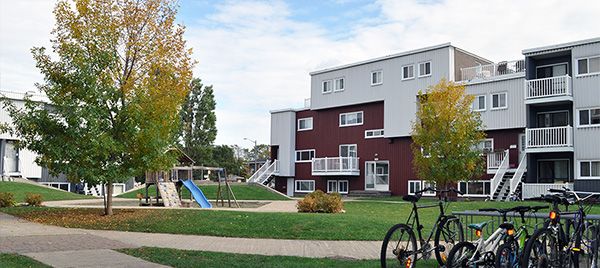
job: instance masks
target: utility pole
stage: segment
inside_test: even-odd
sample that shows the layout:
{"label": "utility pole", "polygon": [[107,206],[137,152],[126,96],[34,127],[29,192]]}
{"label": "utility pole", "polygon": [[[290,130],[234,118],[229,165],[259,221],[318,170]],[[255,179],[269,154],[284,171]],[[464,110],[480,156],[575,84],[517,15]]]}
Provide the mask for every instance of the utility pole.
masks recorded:
{"label": "utility pole", "polygon": [[254,164],[253,162],[254,169],[252,173],[256,172],[258,168],[257,167],[257,160],[258,162],[257,156],[257,152],[255,151],[257,148],[257,140],[253,140],[248,138],[243,138],[243,139],[251,142],[254,143],[254,146],[252,150],[253,160]]}

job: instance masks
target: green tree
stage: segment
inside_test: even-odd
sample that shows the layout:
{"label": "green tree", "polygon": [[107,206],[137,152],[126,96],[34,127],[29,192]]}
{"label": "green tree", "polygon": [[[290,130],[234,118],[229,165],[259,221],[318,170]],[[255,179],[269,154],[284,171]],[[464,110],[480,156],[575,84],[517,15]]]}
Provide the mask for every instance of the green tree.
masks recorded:
{"label": "green tree", "polygon": [[56,59],[52,58],[43,47],[32,48],[32,52],[38,68],[44,76],[45,82],[36,86],[47,95],[51,103],[51,108],[47,109],[37,103],[28,100],[24,108],[16,107],[5,101],[14,122],[12,130],[22,141],[21,145],[37,153],[36,163],[49,168],[53,174],[64,173],[70,180],[107,185],[106,215],[112,215],[112,183],[125,181],[148,170],[157,170],[167,167],[175,161],[174,157],[165,154],[165,150],[175,144],[178,133],[178,114],[189,88],[194,63],[190,58],[191,50],[187,48],[183,37],[184,28],[174,24],[177,9],[176,0],[118,1],[60,0],[54,10],[56,23],[51,40]]}
{"label": "green tree", "polygon": [[212,163],[212,154],[213,144],[217,134],[215,109],[216,105],[212,86],[204,86],[199,78],[191,80],[191,90],[188,95],[181,111],[181,119],[182,123],[180,137],[183,144],[184,150],[190,157],[200,164],[206,165]]}
{"label": "green tree", "polygon": [[244,166],[244,159],[236,157],[236,153],[233,146],[223,145],[219,145],[214,147],[213,152],[213,160],[216,166],[225,168],[229,174],[239,175],[243,174]]}
{"label": "green tree", "polygon": [[412,136],[413,166],[420,179],[436,183],[438,187],[447,187],[451,184],[464,180],[469,180],[482,174],[484,163],[479,151],[473,149],[485,136],[479,113],[472,111],[471,107],[474,97],[466,94],[464,86],[443,80],[436,85],[429,87],[425,93],[419,92],[418,99],[418,107],[415,120],[412,126]]}

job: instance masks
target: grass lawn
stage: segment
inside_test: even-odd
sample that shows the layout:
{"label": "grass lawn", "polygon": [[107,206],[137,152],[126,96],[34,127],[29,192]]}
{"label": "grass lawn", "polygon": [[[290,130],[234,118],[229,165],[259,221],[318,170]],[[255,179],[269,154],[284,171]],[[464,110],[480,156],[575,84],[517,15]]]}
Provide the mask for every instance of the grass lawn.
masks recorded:
{"label": "grass lawn", "polygon": [[[361,202],[345,202],[346,213],[340,214],[271,213],[204,210],[155,210],[145,209],[115,210],[116,215],[108,217],[99,216],[103,212],[99,209],[33,208],[27,207],[5,208],[0,211],[37,222],[75,228],[102,229],[162,233],[207,235],[233,237],[336,240],[381,240],[389,228],[396,223],[405,221],[410,212],[410,204],[405,203]],[[449,205],[448,211],[459,211],[490,207],[509,207],[533,203],[506,202],[454,202]],[[426,232],[431,228],[438,213],[437,208],[420,209],[419,216]],[[594,212],[599,213],[598,208],[594,208]]]}
{"label": "grass lawn", "polygon": [[[136,248],[134,249],[122,249],[118,251],[153,262],[178,268],[191,267],[259,267],[263,268],[280,267],[296,267],[300,268],[321,267],[346,267],[350,268],[367,267],[379,267],[379,260],[350,260],[346,259],[312,258],[280,256],[270,256],[243,254],[222,253],[201,251],[196,251],[156,248]],[[435,260],[417,262],[419,267],[435,267]]]}
{"label": "grass lawn", "polygon": [[[272,192],[259,186],[242,184],[232,184],[231,187],[233,192],[235,196],[238,200],[288,200],[288,198],[278,194]],[[216,199],[218,186],[210,184],[212,185],[199,185],[199,187],[208,199]],[[145,194],[145,189],[140,189],[140,190],[123,194],[117,197],[130,198],[136,198],[137,193]],[[182,186],[182,198],[186,199],[190,199],[190,193],[188,189]],[[154,185],[149,187],[149,196],[156,196],[156,189]],[[223,191],[226,187],[222,187]],[[226,198],[226,192],[224,192]]]}
{"label": "grass lawn", "polygon": [[80,199],[85,199],[94,198],[91,196],[89,196],[72,193],[36,185],[27,183],[15,182],[0,182],[0,192],[10,192],[14,194],[15,200],[17,202],[23,202],[27,192],[28,193],[34,193],[41,194],[44,201],[69,200]]}
{"label": "grass lawn", "polygon": [[0,267],[7,268],[27,267],[36,268],[42,268],[51,267],[46,265],[28,257],[16,254],[0,253]]}

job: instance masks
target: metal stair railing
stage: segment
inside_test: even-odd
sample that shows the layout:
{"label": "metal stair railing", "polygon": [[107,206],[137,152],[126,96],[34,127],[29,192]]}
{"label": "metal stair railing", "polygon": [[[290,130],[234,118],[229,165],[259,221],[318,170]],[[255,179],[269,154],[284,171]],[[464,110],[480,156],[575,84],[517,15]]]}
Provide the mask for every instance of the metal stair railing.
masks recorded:
{"label": "metal stair railing", "polygon": [[494,200],[496,198],[495,194],[498,189],[501,180],[503,180],[505,174],[508,169],[509,165],[509,150],[504,150],[505,155],[502,161],[491,182],[490,193],[490,199]]}
{"label": "metal stair railing", "polygon": [[266,160],[268,161],[258,169],[247,181],[248,183],[252,183],[256,182],[259,177],[263,174],[270,165],[270,160]]}

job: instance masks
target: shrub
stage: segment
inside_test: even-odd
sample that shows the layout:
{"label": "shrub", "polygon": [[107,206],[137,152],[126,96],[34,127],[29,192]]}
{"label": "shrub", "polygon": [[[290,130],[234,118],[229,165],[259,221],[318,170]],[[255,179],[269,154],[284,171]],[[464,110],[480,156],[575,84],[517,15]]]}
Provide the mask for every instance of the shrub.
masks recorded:
{"label": "shrub", "polygon": [[0,207],[11,207],[15,205],[16,203],[14,199],[14,194],[9,192],[0,192]]}
{"label": "shrub", "polygon": [[307,195],[301,200],[297,204],[297,208],[299,212],[318,213],[338,213],[343,211],[343,202],[339,193],[326,194],[320,190],[317,190]]}
{"label": "shrub", "polygon": [[41,194],[27,193],[24,201],[30,206],[41,206],[43,200]]}

